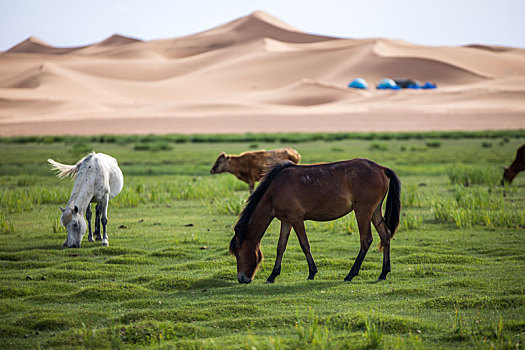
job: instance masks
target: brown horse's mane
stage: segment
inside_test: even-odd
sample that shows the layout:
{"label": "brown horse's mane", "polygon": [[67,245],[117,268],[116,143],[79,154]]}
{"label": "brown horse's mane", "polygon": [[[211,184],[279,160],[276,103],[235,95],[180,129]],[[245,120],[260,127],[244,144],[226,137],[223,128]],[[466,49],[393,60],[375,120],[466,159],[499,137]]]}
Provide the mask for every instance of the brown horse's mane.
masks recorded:
{"label": "brown horse's mane", "polygon": [[231,241],[229,250],[231,254],[236,254],[245,238],[248,224],[258,204],[266,192],[269,186],[278,174],[285,169],[292,166],[297,166],[292,161],[287,160],[275,164],[269,168],[257,188],[249,197],[246,205],[239,217],[239,219],[234,228],[235,234]]}

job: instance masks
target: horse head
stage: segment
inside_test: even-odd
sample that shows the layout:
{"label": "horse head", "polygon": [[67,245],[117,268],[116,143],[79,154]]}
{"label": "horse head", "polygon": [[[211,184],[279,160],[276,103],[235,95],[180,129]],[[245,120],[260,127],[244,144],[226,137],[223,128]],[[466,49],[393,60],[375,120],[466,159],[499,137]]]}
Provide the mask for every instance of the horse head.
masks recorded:
{"label": "horse head", "polygon": [[236,234],[232,239],[230,245],[230,253],[236,257],[237,264],[238,278],[239,283],[250,283],[252,280],[263,257],[259,242],[258,244],[247,240],[240,241]]}
{"label": "horse head", "polygon": [[82,214],[79,210],[78,205],[73,207],[69,207],[65,209],[60,208],[62,212],[61,221],[62,225],[66,228],[68,234],[66,240],[63,245],[63,247],[74,248],[80,248],[82,239],[86,231],[86,223]]}
{"label": "horse head", "polygon": [[210,171],[211,174],[215,174],[222,173],[226,171],[227,171],[227,164],[229,157],[226,153],[222,152],[220,154],[213,165]]}
{"label": "horse head", "polygon": [[503,168],[504,172],[503,173],[503,177],[501,181],[501,182],[502,187],[505,183],[510,184],[516,175],[516,173],[512,171],[513,170],[509,167],[505,166]]}

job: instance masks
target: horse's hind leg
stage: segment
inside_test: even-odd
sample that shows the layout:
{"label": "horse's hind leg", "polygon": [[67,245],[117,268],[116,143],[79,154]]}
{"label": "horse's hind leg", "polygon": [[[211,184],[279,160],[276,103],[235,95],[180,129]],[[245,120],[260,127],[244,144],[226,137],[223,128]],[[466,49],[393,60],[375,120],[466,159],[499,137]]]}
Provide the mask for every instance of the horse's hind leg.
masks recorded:
{"label": "horse's hind leg", "polygon": [[391,271],[390,260],[390,247],[391,233],[387,226],[385,221],[381,213],[381,202],[374,212],[372,219],[372,221],[380,237],[381,241],[380,246],[383,250],[383,262],[382,271],[378,279],[379,280],[385,280],[387,275]]}
{"label": "horse's hind leg", "polygon": [[279,241],[277,247],[277,254],[275,264],[271,274],[267,279],[266,283],[273,283],[276,277],[280,274],[282,258],[287,244],[290,233],[292,227],[291,224],[281,221],[281,225]]}
{"label": "horse's hind leg", "polygon": [[309,273],[308,280],[313,280],[318,270],[310,251],[310,246],[307,237],[305,229],[304,222],[300,221],[293,225],[294,231],[295,231],[304,254],[305,254],[308,264],[309,269]]}
{"label": "horse's hind leg", "polygon": [[109,196],[107,195],[106,195],[101,204],[101,210],[102,214],[101,221],[103,229],[102,247],[103,246],[108,246],[109,244],[107,234],[107,209],[109,200]]}
{"label": "horse's hind leg", "polygon": [[355,208],[355,214],[358,225],[360,236],[360,250],[356,259],[350,271],[346,277],[345,277],[344,281],[351,281],[354,277],[358,275],[360,268],[370,246],[373,240],[371,229],[371,219],[372,213],[368,210],[362,210]]}
{"label": "horse's hind leg", "polygon": [[100,223],[102,211],[101,210],[101,204],[99,203],[97,203],[96,208],[95,227],[94,233],[96,242],[97,241],[101,241],[102,240],[100,232]]}
{"label": "horse's hind leg", "polygon": [[94,241],[93,239],[91,223],[92,213],[91,208],[91,204],[88,204],[86,211],[86,218],[88,226],[88,240],[89,242],[93,242]]}

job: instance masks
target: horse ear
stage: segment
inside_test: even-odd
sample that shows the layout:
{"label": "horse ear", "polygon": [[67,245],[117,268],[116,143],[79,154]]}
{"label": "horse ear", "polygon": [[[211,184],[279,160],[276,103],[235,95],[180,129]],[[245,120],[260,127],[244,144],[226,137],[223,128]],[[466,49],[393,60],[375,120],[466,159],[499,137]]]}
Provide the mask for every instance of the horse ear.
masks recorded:
{"label": "horse ear", "polygon": [[58,208],[63,212],[61,213],[65,212],[66,209],[65,209],[61,207]]}
{"label": "horse ear", "polygon": [[77,214],[79,210],[78,206],[75,206],[74,209],[74,213]]}

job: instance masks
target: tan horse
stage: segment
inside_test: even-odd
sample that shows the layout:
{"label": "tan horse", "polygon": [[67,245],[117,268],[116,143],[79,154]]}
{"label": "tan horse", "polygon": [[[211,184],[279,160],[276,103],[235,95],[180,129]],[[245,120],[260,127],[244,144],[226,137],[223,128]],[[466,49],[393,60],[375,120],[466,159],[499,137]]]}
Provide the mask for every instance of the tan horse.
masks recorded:
{"label": "tan horse", "polygon": [[[243,283],[250,283],[262,258],[260,242],[268,226],[275,217],[281,221],[280,237],[277,247],[277,256],[273,270],[266,282],[273,283],[276,276],[280,274],[282,258],[292,226],[296,233],[309,266],[309,279],[313,279],[318,270],[311,254],[304,224],[304,220],[325,221],[335,220],[354,210],[359,229],[361,247],[355,262],[344,281],[350,281],[357,275],[367,252],[372,242],[371,221],[382,239],[379,246],[383,248],[383,265],[379,280],[384,280],[390,271],[390,241],[399,223],[401,183],[394,171],[366,159],[354,159],[340,162],[312,165],[296,165],[291,162],[280,163],[273,166],[250,197],[235,227],[235,234],[230,243],[230,253],[237,258],[238,282]],[[381,207],[388,190],[388,194],[384,219],[382,215]]]}
{"label": "tan horse", "polygon": [[299,153],[295,150],[290,148],[280,148],[282,149],[251,151],[245,152],[238,155],[229,155],[223,152],[220,153],[210,171],[211,174],[217,174],[225,172],[229,172],[235,176],[240,180],[248,183],[250,194],[254,191],[255,186],[255,182],[259,181],[263,176],[265,169],[275,163],[287,160],[298,163],[301,157]]}

